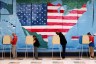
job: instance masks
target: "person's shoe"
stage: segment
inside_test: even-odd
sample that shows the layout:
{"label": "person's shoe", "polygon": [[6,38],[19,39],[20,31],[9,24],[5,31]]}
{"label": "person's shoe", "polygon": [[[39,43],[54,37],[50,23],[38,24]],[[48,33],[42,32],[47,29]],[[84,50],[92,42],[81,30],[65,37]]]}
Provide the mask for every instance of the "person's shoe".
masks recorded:
{"label": "person's shoe", "polygon": [[90,59],[93,60],[95,58],[91,56]]}
{"label": "person's shoe", "polygon": [[38,58],[35,58],[35,60],[38,60]]}
{"label": "person's shoe", "polygon": [[12,59],[17,59],[17,57],[12,57]]}
{"label": "person's shoe", "polygon": [[90,57],[94,58],[94,56],[92,56]]}
{"label": "person's shoe", "polygon": [[65,58],[62,58],[63,61]]}
{"label": "person's shoe", "polygon": [[61,57],[64,58],[66,57]]}
{"label": "person's shoe", "polygon": [[62,59],[65,59],[65,57],[62,57]]}

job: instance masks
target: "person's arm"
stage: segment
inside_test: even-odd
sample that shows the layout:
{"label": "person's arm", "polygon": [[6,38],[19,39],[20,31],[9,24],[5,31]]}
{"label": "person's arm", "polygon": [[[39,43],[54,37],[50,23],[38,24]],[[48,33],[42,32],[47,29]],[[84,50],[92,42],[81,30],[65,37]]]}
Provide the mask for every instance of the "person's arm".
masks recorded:
{"label": "person's arm", "polygon": [[10,37],[11,41],[12,44],[12,39],[13,41],[12,37]]}
{"label": "person's arm", "polygon": [[33,40],[34,44],[36,41],[37,40]]}

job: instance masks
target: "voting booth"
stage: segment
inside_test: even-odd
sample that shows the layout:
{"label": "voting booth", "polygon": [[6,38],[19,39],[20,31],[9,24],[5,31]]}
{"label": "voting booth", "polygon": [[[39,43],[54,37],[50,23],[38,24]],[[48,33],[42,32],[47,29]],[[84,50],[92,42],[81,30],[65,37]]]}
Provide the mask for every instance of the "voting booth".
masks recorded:
{"label": "voting booth", "polygon": [[[4,35],[3,38],[3,42],[2,40],[3,47],[2,58],[2,60],[4,56],[5,58],[5,47],[9,47],[7,46],[11,45],[11,44],[12,37],[9,35]],[[10,47],[10,60],[11,58],[11,46]],[[3,54],[4,54],[4,55],[3,56]]]}
{"label": "voting booth", "polygon": [[[28,57],[27,45],[33,45],[34,44],[34,40],[33,35],[28,35],[28,37],[27,35],[25,39],[27,40],[25,40],[26,48],[25,54],[25,58]],[[34,46],[33,48],[33,58],[34,56]],[[26,54],[27,54],[27,55],[26,56]]]}
{"label": "voting booth", "polygon": [[[88,46],[90,44],[89,37],[88,35],[84,35],[79,37],[79,41],[81,49],[81,51],[79,53],[79,57],[81,57],[82,59],[83,51],[83,45],[87,45]],[[86,51],[87,56],[88,56],[88,52],[87,54],[88,51]],[[80,55],[80,53],[81,53],[81,54]]]}
{"label": "voting booth", "polygon": [[[59,50],[60,48],[60,39],[59,35],[55,35],[53,36],[52,37],[52,59],[53,57],[53,47],[55,44],[59,45]],[[60,51],[60,59],[61,57],[61,49]]]}

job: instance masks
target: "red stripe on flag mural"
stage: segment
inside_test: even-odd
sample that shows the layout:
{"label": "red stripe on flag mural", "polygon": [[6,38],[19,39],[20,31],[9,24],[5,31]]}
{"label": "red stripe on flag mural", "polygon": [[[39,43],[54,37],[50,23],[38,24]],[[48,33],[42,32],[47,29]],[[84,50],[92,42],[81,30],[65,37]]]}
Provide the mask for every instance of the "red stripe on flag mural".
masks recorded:
{"label": "red stripe on flag mural", "polygon": [[[48,9],[47,12],[52,13],[59,13],[58,10],[56,10]],[[64,13],[64,10],[60,10],[60,13]]]}
{"label": "red stripe on flag mural", "polygon": [[51,3],[46,4],[49,6],[61,6],[61,4],[59,3],[55,5]]}
{"label": "red stripe on flag mural", "polygon": [[67,20],[76,20],[80,17],[76,16],[48,16],[48,19],[61,19],[64,20],[62,19]]}
{"label": "red stripe on flag mural", "polygon": [[79,36],[72,36],[71,39],[74,40],[78,40],[79,38]]}
{"label": "red stripe on flag mural", "polygon": [[73,10],[68,13],[76,14],[74,13],[81,14],[82,14],[87,11],[84,10]]}
{"label": "red stripe on flag mural", "polygon": [[28,31],[33,32],[54,32],[58,31],[63,32],[68,32],[70,30],[68,29],[48,29],[44,28],[46,29],[27,29]]}
{"label": "red stripe on flag mural", "polygon": [[[85,10],[73,10],[68,13],[75,14],[76,13],[77,14],[81,14],[85,12]],[[59,13],[60,11],[60,13],[64,13],[64,10],[61,10],[58,12],[58,10],[56,10],[48,9],[48,12],[51,13]]]}
{"label": "red stripe on flag mural", "polygon": [[[42,38],[48,38],[48,35],[42,35]],[[50,34],[50,36],[51,36],[51,35]]]}

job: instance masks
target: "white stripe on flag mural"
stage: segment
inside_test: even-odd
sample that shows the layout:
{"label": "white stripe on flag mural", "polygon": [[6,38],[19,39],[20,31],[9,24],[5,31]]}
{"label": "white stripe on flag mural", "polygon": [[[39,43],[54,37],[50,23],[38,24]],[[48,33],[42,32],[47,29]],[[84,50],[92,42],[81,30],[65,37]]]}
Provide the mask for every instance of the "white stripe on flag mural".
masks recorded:
{"label": "white stripe on flag mural", "polygon": [[[72,28],[72,26],[68,26],[58,25],[49,25],[45,26],[33,26],[31,27],[27,26],[23,26],[24,28],[29,29],[68,29]],[[63,27],[65,28],[62,28]]]}
{"label": "white stripe on flag mural", "polygon": [[[53,6],[48,6],[49,11],[50,9],[54,10],[58,10],[56,9],[60,8],[60,10],[64,10],[64,7],[59,8],[61,7],[59,6],[54,6],[54,9]],[[82,8],[78,9],[73,9],[75,10],[79,10],[83,11],[84,10],[85,12],[86,8],[85,7],[87,6],[82,6]]]}

